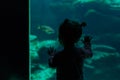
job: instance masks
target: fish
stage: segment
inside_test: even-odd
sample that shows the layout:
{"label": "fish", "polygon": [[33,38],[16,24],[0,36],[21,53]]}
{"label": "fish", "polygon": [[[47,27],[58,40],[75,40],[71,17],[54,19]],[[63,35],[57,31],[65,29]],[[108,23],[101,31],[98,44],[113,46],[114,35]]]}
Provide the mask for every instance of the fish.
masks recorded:
{"label": "fish", "polygon": [[44,25],[40,25],[36,28],[43,31],[47,34],[54,34],[55,32],[50,26]]}

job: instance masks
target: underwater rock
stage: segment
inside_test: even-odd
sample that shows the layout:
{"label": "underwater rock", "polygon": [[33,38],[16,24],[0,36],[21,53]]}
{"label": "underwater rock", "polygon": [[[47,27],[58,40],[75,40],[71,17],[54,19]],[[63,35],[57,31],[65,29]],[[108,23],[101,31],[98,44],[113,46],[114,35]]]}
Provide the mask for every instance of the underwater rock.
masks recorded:
{"label": "underwater rock", "polygon": [[[97,33],[95,34],[100,35],[102,31],[103,33],[104,31],[104,34],[108,33],[112,33],[110,32],[115,33],[119,33],[119,29],[118,31],[120,23],[120,18],[116,16],[110,16],[112,15],[102,13],[97,10],[93,9],[91,9],[87,11],[84,16],[84,20],[85,20],[89,27],[87,28],[93,33]],[[113,27],[114,25],[114,29]]]}
{"label": "underwater rock", "polygon": [[[61,4],[69,3],[69,8],[71,6],[76,7],[74,6],[81,5],[88,4],[88,5],[92,3],[98,4],[102,6],[104,6],[109,9],[114,10],[120,10],[120,1],[118,0],[71,0],[73,1],[69,0],[71,1],[67,0],[63,0],[65,1],[61,1]],[[57,5],[56,6],[58,5],[56,2]],[[54,3],[54,4],[55,4],[55,3]]]}
{"label": "underwater rock", "polygon": [[[38,50],[44,47],[48,48],[48,47],[52,46],[56,47],[57,45],[56,46],[57,42],[55,40],[51,40],[41,41],[35,40],[37,41],[33,40],[35,41],[33,42],[33,41],[29,43],[33,45],[29,45],[31,46],[30,50],[31,62],[31,70],[33,71],[34,69],[34,73],[31,74],[31,80],[46,80],[50,78],[54,75],[55,71],[55,70],[45,66],[41,64],[37,64],[37,65],[34,63],[33,64],[33,60],[39,60]],[[33,44],[35,42],[38,41],[37,42],[37,44]],[[36,69],[36,65],[37,66],[39,66],[37,68],[39,69]],[[40,69],[42,70],[37,70]]]}
{"label": "underwater rock", "polygon": [[47,48],[51,47],[58,48],[59,46],[59,42],[56,40],[51,40],[39,41],[39,40],[35,38],[35,40],[34,41],[30,41],[30,48],[29,46],[30,50],[30,55],[32,62],[34,60],[38,60],[40,56],[39,57],[40,52],[38,55],[38,51],[43,48]]}
{"label": "underwater rock", "polygon": [[48,68],[44,68],[46,69],[36,71],[33,75],[32,73],[30,77],[31,77],[31,80],[47,80],[53,76],[56,71],[54,70],[56,69]]}
{"label": "underwater rock", "polygon": [[[91,69],[95,69],[95,72],[93,73],[97,74],[101,74],[102,72],[102,71],[97,69],[97,70],[96,72],[96,67],[92,64],[93,62],[101,59],[106,58],[111,56],[120,57],[120,55],[116,50],[114,47],[108,45],[98,44],[93,44],[92,47],[93,53],[93,57],[89,59],[86,59],[84,65],[85,68]],[[46,80],[54,76],[55,71],[56,73],[55,69],[52,69],[45,65],[43,65],[39,63],[38,66],[39,64],[38,68],[39,66],[40,70],[35,69],[37,70],[33,71],[35,72],[31,74],[31,80],[39,80],[37,79],[42,80]],[[37,46],[39,47],[33,51],[35,51],[36,52],[35,53],[34,53],[30,53],[32,54],[31,56],[36,53],[36,54],[38,54],[38,50],[42,49],[43,47],[48,48],[51,46],[56,47],[54,48],[58,49],[60,45],[59,44],[57,40],[47,40],[43,41],[38,41]],[[33,65],[33,69],[35,67],[34,64],[35,63],[30,64]],[[35,47],[36,45],[37,44],[32,45]],[[119,36],[118,34],[117,36]],[[31,49],[30,50],[31,52]],[[119,69],[119,66],[118,67]]]}
{"label": "underwater rock", "polygon": [[30,46],[29,47],[30,57],[32,61],[35,60],[37,60],[39,57],[37,52],[38,48],[38,43],[39,43],[36,35],[34,35],[30,34],[29,37],[29,42],[30,40],[29,44]]}
{"label": "underwater rock", "polygon": [[95,37],[95,41],[104,40],[108,41],[108,39],[110,43],[110,41],[114,42],[113,41],[117,43],[120,43],[120,33],[109,33],[102,35],[103,34],[99,35],[96,35]]}
{"label": "underwater rock", "polygon": [[49,26],[45,25],[41,25],[36,28],[43,31],[47,34],[54,34],[56,32]]}
{"label": "underwater rock", "polygon": [[[91,63],[91,61],[92,60],[97,60],[103,58],[107,57],[111,55],[113,55],[117,57],[120,57],[120,55],[116,50],[114,47],[107,45],[93,44],[92,47],[93,52],[94,56],[91,58],[92,59],[88,61],[90,62],[87,63]],[[43,47],[44,47],[48,48],[52,46],[56,48],[60,47],[59,46],[59,43],[57,41],[53,40],[48,40],[44,41],[39,42],[38,46],[39,44],[39,49],[38,50],[42,48]]]}
{"label": "underwater rock", "polygon": [[92,49],[95,50],[100,51],[104,51],[112,53],[116,51],[116,49],[115,48],[111,46],[98,44],[94,44],[93,46],[92,44]]}
{"label": "underwater rock", "polygon": [[110,7],[116,9],[114,8],[119,8],[120,10],[120,0],[102,0],[102,3],[110,6]]}
{"label": "underwater rock", "polygon": [[79,4],[88,3],[95,2],[97,0],[73,0],[75,1],[71,4],[75,5]]}
{"label": "underwater rock", "polygon": [[59,46],[59,42],[56,40],[47,40],[39,42],[40,47],[46,47],[47,48],[52,47],[57,48]]}
{"label": "underwater rock", "polygon": [[57,2],[51,3],[48,5],[52,8],[67,9],[72,9],[73,8],[71,0],[70,2],[65,1],[67,2],[64,1],[62,2]]}
{"label": "underwater rock", "polygon": [[30,47],[31,52],[32,51],[36,51],[38,44],[38,39],[36,35],[29,34],[31,35],[29,35]]}
{"label": "underwater rock", "polygon": [[75,5],[78,4],[90,3],[94,2],[93,3],[95,2],[100,4],[107,5],[112,8],[120,8],[120,1],[118,0],[74,0],[73,4]]}
{"label": "underwater rock", "polygon": [[92,42],[102,44],[110,45],[116,48],[117,51],[120,52],[119,46],[120,42],[120,33],[114,33],[110,32],[112,33],[103,34],[94,36],[94,41]]}
{"label": "underwater rock", "polygon": [[91,69],[92,69],[96,68],[92,65],[85,63],[84,62],[84,67]]}
{"label": "underwater rock", "polygon": [[[97,16],[107,17],[109,19],[111,18],[111,19],[117,19],[117,20],[120,20],[120,17],[116,16],[114,14],[112,15],[105,12],[104,10],[102,11],[103,10],[95,9],[95,8],[91,8],[87,10],[84,15],[84,17],[88,17],[88,16],[91,16],[93,14],[97,15]],[[113,11],[114,13],[115,11]],[[112,13],[112,10],[111,10]],[[108,11],[109,12],[109,10]],[[118,12],[116,11],[116,12]],[[118,14],[118,13],[116,15]]]}
{"label": "underwater rock", "polygon": [[33,41],[37,39],[37,36],[35,35],[31,35],[33,34],[29,35],[29,40],[32,41]]}
{"label": "underwater rock", "polygon": [[89,9],[84,15],[84,17],[86,17],[91,13],[95,13],[97,11],[94,9]]}
{"label": "underwater rock", "polygon": [[120,53],[117,52],[115,48],[107,45],[100,45],[94,44],[92,47],[93,53],[93,57],[89,59],[86,59],[86,63],[90,64],[94,61],[104,58],[106,58],[110,56],[120,57]]}

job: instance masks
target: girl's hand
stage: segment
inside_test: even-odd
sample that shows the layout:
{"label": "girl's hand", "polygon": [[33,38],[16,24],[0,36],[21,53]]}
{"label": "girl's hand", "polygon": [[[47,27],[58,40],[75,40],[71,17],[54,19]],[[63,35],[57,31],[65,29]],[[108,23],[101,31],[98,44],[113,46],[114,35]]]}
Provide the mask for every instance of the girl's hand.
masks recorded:
{"label": "girl's hand", "polygon": [[90,43],[91,43],[91,41],[92,37],[88,36],[86,36],[85,35],[84,40],[81,41],[85,44]]}
{"label": "girl's hand", "polygon": [[88,36],[86,36],[85,35],[84,40],[82,40],[83,43],[85,48],[86,48],[90,49],[91,47],[91,41],[92,37]]}
{"label": "girl's hand", "polygon": [[52,56],[54,55],[56,51],[54,47],[50,47],[49,49],[48,47],[48,53],[51,57]]}

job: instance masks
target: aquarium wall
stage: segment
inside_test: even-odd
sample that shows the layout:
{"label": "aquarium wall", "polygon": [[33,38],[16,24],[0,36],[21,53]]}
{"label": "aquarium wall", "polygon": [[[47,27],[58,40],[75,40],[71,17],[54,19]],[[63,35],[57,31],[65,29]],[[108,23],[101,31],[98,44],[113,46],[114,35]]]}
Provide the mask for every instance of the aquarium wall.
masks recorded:
{"label": "aquarium wall", "polygon": [[[30,43],[29,41],[30,47],[29,46],[30,58],[30,79],[33,80],[56,80],[56,69],[53,69],[48,66],[48,60],[49,56],[47,52],[47,49],[51,46],[55,47],[57,49],[55,50],[59,50],[63,47],[59,44],[58,39],[58,30],[61,23],[67,18],[76,21],[80,23],[84,21],[88,24],[87,25],[83,30],[83,36],[87,34],[92,36],[92,43],[93,57],[89,59],[86,59],[84,65],[84,80],[119,80],[120,78],[119,74],[120,72],[120,0],[29,0],[30,4],[30,10],[29,14],[30,20],[30,32],[29,37]],[[80,40],[77,44],[77,45],[81,45],[81,44]]]}

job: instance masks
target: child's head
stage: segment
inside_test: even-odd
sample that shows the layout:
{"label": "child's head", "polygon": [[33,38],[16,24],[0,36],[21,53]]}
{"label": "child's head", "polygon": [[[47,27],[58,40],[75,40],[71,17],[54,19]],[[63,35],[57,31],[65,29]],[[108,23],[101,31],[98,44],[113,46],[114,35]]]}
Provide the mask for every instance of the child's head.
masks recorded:
{"label": "child's head", "polygon": [[77,22],[66,19],[65,20],[60,26],[59,29],[59,39],[60,43],[64,46],[74,45],[75,42],[76,44],[77,40],[78,42],[82,34],[82,26],[86,26],[86,23],[83,22],[82,24],[77,23]]}

